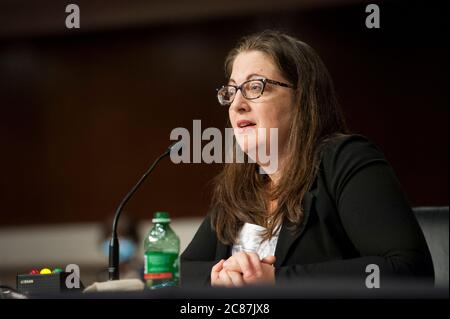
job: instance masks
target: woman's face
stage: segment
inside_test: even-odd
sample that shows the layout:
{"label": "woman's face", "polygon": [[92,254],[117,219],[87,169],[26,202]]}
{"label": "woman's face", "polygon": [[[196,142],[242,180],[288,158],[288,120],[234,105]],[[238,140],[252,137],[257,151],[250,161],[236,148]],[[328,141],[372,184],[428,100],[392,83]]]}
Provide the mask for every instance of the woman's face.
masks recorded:
{"label": "woman's face", "polygon": [[[264,147],[268,154],[272,148],[270,147],[269,128],[278,128],[278,156],[284,153],[289,134],[289,129],[295,105],[293,90],[289,88],[267,83],[263,95],[255,100],[248,100],[243,97],[240,89],[236,94],[235,98],[229,108],[229,117],[238,143],[242,150],[248,154],[256,146],[257,148]],[[244,82],[251,79],[265,78],[285,83],[290,84],[282,75],[270,56],[260,51],[248,51],[238,54],[233,63],[231,76],[228,84],[233,85],[240,85]],[[262,135],[258,139],[258,129],[264,128],[266,133],[265,140]],[[258,158],[253,158],[258,162]],[[254,154],[258,154],[257,150]]]}

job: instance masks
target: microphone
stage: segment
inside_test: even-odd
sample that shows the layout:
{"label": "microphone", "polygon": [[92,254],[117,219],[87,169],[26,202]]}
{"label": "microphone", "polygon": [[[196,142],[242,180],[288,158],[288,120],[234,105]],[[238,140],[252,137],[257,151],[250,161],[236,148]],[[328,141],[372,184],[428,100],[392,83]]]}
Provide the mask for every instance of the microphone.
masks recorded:
{"label": "microphone", "polygon": [[119,243],[117,233],[117,227],[120,215],[124,207],[137,190],[159,162],[162,159],[171,153],[177,153],[183,148],[184,144],[182,140],[177,142],[176,142],[167,148],[164,153],[159,156],[153,163],[136,184],[123,199],[120,204],[116,210],[115,216],[113,221],[112,232],[112,236],[109,245],[109,265],[108,270],[109,276],[109,280],[120,280],[119,269]]}

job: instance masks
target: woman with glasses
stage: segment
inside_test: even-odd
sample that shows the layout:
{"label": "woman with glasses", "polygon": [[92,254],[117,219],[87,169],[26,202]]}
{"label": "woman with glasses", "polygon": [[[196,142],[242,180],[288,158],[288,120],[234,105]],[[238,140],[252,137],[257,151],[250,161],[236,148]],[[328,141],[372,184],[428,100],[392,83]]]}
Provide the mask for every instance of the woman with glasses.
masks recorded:
{"label": "woman with glasses", "polygon": [[[349,134],[337,101],[331,78],[322,61],[311,47],[295,38],[275,31],[266,31],[243,38],[229,53],[225,62],[227,84],[216,91],[219,104],[228,109],[230,126],[234,129],[235,141],[250,160],[243,163],[227,163],[216,179],[210,211],[181,257],[181,284],[200,284],[229,287],[253,284],[274,284],[280,282],[305,282],[313,278],[350,279],[364,286],[370,269],[377,269],[381,282],[388,278],[409,278],[433,281],[432,261],[423,235],[394,173],[380,150],[363,136]],[[261,147],[277,152],[278,163],[276,172],[263,174],[265,165],[252,150]],[[261,129],[269,131],[275,128],[279,137],[276,144],[266,135],[258,134]]]}

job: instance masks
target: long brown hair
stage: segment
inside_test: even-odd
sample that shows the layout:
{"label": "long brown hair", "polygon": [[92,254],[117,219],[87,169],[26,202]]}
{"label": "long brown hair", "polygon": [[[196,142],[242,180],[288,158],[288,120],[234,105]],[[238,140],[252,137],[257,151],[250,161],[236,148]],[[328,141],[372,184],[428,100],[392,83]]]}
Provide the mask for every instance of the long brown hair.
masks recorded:
{"label": "long brown hair", "polygon": [[[230,51],[225,61],[225,73],[227,80],[230,77],[234,60],[239,53],[249,51],[260,51],[271,57],[283,76],[297,88],[294,93],[298,105],[293,114],[287,146],[288,153],[284,170],[277,185],[268,190],[270,180],[266,175],[260,174],[256,163],[226,163],[221,173],[215,178],[211,211],[211,224],[221,242],[228,244],[234,243],[241,228],[245,222],[262,225],[267,228],[263,238],[268,239],[281,225],[284,217],[298,227],[304,216],[302,207],[303,197],[312,185],[317,174],[320,160],[320,151],[325,142],[335,135],[347,132],[345,122],[339,107],[331,77],[321,59],[309,45],[291,36],[272,30],[268,30],[242,38],[235,48]],[[270,200],[277,199],[277,206],[271,215],[270,224],[268,212]]]}

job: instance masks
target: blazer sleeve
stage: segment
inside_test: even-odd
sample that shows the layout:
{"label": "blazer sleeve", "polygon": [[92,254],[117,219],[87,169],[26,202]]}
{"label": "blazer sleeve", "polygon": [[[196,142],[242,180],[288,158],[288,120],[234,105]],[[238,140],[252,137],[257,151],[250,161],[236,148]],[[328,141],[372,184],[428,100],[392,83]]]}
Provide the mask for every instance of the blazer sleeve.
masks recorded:
{"label": "blazer sleeve", "polygon": [[210,276],[211,268],[220,260],[216,260],[216,255],[217,237],[211,227],[209,214],[203,221],[189,245],[180,256],[180,270],[181,274],[180,281],[183,286],[190,285],[210,285]]}
{"label": "blazer sleeve", "polygon": [[383,278],[398,279],[408,278],[416,280],[423,279],[428,283],[433,281],[434,275],[431,257],[423,234],[394,173],[381,152],[363,136],[354,135],[343,139],[327,149],[323,152],[321,167],[324,171],[327,187],[332,196],[343,227],[349,238],[361,257],[313,264],[287,266],[276,269],[276,276],[277,280],[300,278],[314,278],[326,276],[363,278],[367,276],[366,267],[371,264],[377,265],[380,270],[380,282]]}

